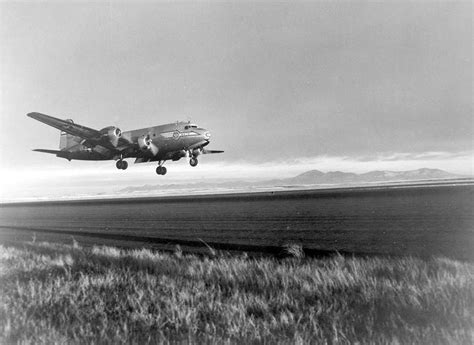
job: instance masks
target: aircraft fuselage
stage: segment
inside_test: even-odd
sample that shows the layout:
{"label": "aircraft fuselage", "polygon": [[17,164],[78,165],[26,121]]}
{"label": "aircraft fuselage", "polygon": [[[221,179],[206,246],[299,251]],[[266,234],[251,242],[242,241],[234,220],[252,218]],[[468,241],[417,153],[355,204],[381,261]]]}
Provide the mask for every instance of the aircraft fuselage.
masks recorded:
{"label": "aircraft fuselage", "polygon": [[[189,127],[194,125],[184,122],[177,122],[168,124],[122,132],[121,137],[125,140],[132,143],[137,143],[139,139],[149,136],[151,143],[155,145],[158,149],[157,155],[153,155],[152,152],[142,151],[138,146],[134,148],[126,148],[122,153],[122,158],[136,158],[141,159],[137,162],[155,161],[177,159],[185,156],[186,152],[197,148],[203,147],[209,144],[210,132],[204,128],[194,127]],[[89,147],[86,142],[81,145],[82,139],[78,138],[78,144],[63,151],[59,156],[69,159],[82,160],[116,160],[120,155],[101,146]]]}
{"label": "aircraft fuselage", "polygon": [[41,149],[35,149],[34,151],[52,154],[70,160],[117,160],[116,167],[124,171],[128,165],[126,158],[135,158],[135,163],[140,163],[152,161],[158,161],[159,165],[156,172],[161,175],[166,174],[166,168],[162,166],[166,160],[178,160],[186,156],[190,157],[189,164],[194,167],[198,164],[197,157],[201,154],[221,153],[224,151],[208,150],[203,148],[209,144],[211,135],[209,131],[189,122],[179,122],[122,132],[119,128],[111,126],[98,130],[77,124],[70,120],[64,120],[40,113],[34,112],[26,115],[53,127],[61,131],[59,150]]}

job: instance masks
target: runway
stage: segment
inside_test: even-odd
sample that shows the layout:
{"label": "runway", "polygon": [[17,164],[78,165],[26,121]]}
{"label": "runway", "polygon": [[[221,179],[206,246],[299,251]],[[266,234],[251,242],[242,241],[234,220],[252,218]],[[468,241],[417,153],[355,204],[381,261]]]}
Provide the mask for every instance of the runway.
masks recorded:
{"label": "runway", "polygon": [[377,254],[429,256],[443,256],[472,261],[474,210],[473,185],[453,186],[435,186],[374,187],[282,192],[248,193],[244,194],[84,201],[12,204],[0,206],[0,241],[6,243],[36,240],[71,243],[73,239],[83,245],[105,244],[126,247],[147,247],[172,250],[179,244],[183,250],[196,251],[207,251],[207,245],[216,249],[278,255],[286,244],[301,244],[308,255],[325,255],[336,252],[366,255]]}

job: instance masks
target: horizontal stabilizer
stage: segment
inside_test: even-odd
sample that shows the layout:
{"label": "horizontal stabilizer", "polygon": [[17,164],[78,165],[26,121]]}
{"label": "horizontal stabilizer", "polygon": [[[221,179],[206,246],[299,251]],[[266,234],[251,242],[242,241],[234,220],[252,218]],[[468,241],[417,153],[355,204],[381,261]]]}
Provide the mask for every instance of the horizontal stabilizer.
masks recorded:
{"label": "horizontal stabilizer", "polygon": [[63,158],[70,160],[71,159],[69,155],[70,155],[70,152],[66,151],[55,150],[45,149],[34,149],[33,151],[45,153],[54,154],[58,157]]}
{"label": "horizontal stabilizer", "polygon": [[46,153],[55,154],[59,154],[63,151],[56,150],[42,149],[33,149],[33,151]]}

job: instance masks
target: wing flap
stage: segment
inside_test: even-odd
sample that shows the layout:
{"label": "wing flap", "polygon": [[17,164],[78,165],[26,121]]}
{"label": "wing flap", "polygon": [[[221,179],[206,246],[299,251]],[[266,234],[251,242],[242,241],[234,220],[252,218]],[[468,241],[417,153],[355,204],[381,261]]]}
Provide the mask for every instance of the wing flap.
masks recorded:
{"label": "wing flap", "polygon": [[136,158],[134,163],[136,164],[138,163],[142,163],[149,162],[150,160],[150,158],[143,157],[140,157]]}

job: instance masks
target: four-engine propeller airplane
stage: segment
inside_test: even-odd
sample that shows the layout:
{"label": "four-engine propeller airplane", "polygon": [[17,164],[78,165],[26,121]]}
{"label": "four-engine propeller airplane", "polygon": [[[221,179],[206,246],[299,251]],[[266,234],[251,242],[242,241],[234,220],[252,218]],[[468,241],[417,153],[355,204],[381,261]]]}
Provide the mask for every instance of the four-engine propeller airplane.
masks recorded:
{"label": "four-engine propeller airplane", "polygon": [[190,157],[189,164],[194,168],[198,163],[198,155],[205,154],[223,153],[221,151],[204,149],[210,142],[210,131],[188,122],[180,122],[123,132],[119,128],[112,126],[97,130],[76,124],[70,119],[64,120],[36,112],[26,114],[30,117],[53,127],[61,131],[59,150],[35,149],[34,151],[53,154],[59,157],[71,160],[116,160],[116,168],[124,170],[129,166],[125,158],[135,158],[135,163],[155,161],[159,162],[155,172],[160,175],[166,175],[167,169],[162,165],[168,160],[176,161],[184,157]]}

